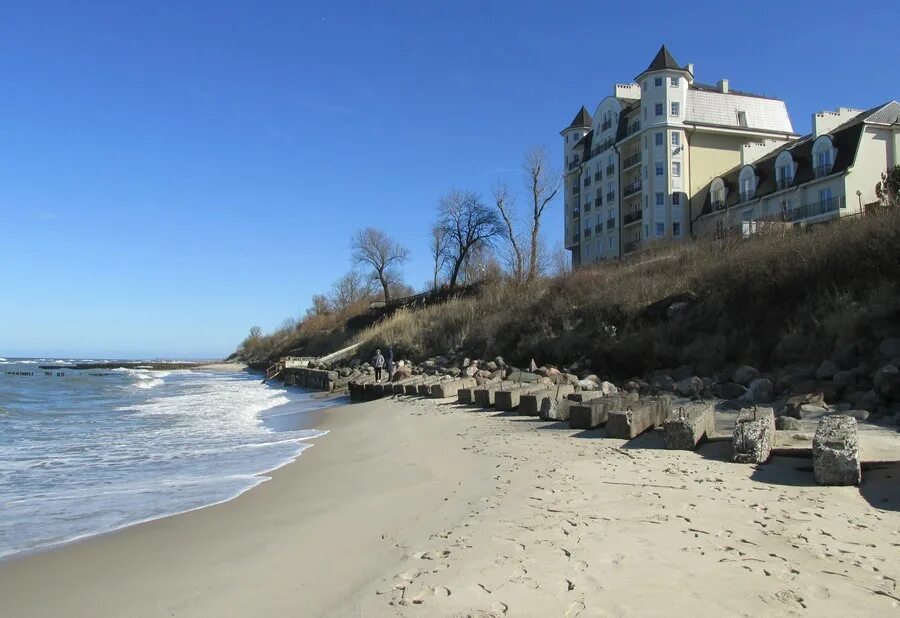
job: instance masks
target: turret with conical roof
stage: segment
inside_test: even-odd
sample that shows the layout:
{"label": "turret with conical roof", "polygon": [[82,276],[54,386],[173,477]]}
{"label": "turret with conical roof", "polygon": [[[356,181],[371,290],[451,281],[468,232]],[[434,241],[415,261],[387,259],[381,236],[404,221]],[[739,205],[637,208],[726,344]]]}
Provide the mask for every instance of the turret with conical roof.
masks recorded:
{"label": "turret with conical roof", "polygon": [[591,116],[585,106],[582,106],[580,110],[573,119],[568,128],[591,128],[592,119]]}
{"label": "turret with conical roof", "polygon": [[639,81],[642,76],[648,73],[659,71],[678,71],[692,74],[689,64],[687,67],[680,66],[666,46],[663,44],[653,59],[645,70],[634,79]]}

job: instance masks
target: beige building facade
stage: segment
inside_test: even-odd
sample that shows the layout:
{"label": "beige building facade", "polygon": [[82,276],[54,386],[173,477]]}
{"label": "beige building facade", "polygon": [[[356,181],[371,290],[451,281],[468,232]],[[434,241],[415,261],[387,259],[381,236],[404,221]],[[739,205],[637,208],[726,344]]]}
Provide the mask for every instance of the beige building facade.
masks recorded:
{"label": "beige building facade", "polygon": [[[796,138],[784,101],[734,90],[725,79],[712,86],[695,81],[693,65],[679,65],[664,45],[648,67],[630,83],[614,84],[613,94],[599,102],[592,116],[584,106],[561,134],[564,140],[565,242],[574,266],[623,257],[653,243],[683,240],[694,235],[693,224],[700,211],[698,195],[707,190],[710,182],[751,156],[761,156]],[[744,147],[749,141],[757,145],[752,148]]]}

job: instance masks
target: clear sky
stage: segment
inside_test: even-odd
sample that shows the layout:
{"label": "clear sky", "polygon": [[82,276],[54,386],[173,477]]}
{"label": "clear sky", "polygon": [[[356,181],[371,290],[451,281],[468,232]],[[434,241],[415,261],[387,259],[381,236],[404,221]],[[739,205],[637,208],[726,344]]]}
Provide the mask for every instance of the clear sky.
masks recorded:
{"label": "clear sky", "polygon": [[[546,144],[555,160],[562,158],[559,133],[584,103],[591,112],[616,82],[631,81],[665,42],[680,63],[694,62],[697,81],[709,83],[729,77],[732,87],[785,98],[797,132],[807,132],[813,111],[844,106],[865,108],[900,97],[898,5],[887,1],[865,10],[846,2],[785,2],[762,5],[598,2],[156,2],[8,3],[0,21],[0,356],[213,357],[227,355],[255,323],[267,331],[304,310],[310,299],[349,269],[348,240],[356,228],[379,226],[412,250],[405,279],[417,288],[430,278],[427,232],[439,196],[457,186],[487,194],[497,178],[521,188],[520,158],[529,145]],[[547,216],[547,234],[555,244],[561,237],[561,199]]]}

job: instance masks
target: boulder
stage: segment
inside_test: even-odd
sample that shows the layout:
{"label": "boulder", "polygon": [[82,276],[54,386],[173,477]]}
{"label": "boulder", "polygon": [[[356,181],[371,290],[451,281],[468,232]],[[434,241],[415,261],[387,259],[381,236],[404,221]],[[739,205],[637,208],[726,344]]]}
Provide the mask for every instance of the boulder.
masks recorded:
{"label": "boulder", "polygon": [[771,403],[775,398],[775,394],[774,385],[770,379],[766,378],[757,378],[750,382],[746,392],[741,398],[752,403]]}
{"label": "boulder", "polygon": [[733,452],[733,460],[738,463],[764,463],[769,459],[774,441],[775,423],[774,414],[771,409],[748,408],[740,411],[736,420],[732,438]]}
{"label": "boulder", "polygon": [[876,391],[881,395],[890,399],[900,399],[900,370],[896,365],[889,364],[882,367],[876,371],[873,377],[873,381]]}
{"label": "boulder", "polygon": [[877,348],[880,355],[886,358],[891,358],[900,357],[900,338],[894,337],[883,339]]}
{"label": "boulder", "polygon": [[819,366],[816,372],[816,379],[821,380],[831,379],[838,370],[837,364],[830,360],[824,360]]}
{"label": "boulder", "polygon": [[843,415],[852,417],[858,420],[867,420],[871,413],[865,410],[853,409],[849,409],[842,412]]}
{"label": "boulder", "polygon": [[800,420],[789,416],[781,416],[776,418],[776,429],[781,430],[788,430],[797,431],[801,429]]}
{"label": "boulder", "polygon": [[602,381],[597,375],[593,374],[588,374],[582,377],[583,380],[589,380],[593,382],[598,385],[600,385]]}
{"label": "boulder", "polygon": [[615,385],[610,382],[606,381],[602,381],[599,385],[599,390],[604,396],[613,395],[618,393],[618,389]]}
{"label": "boulder", "polygon": [[747,386],[753,380],[760,376],[760,372],[755,368],[749,365],[745,365],[738,368],[734,373],[732,377],[732,381],[743,386]]}
{"label": "boulder", "polygon": [[499,367],[503,368],[506,364],[502,356],[498,356],[494,359],[494,363]]}
{"label": "boulder", "polygon": [[699,398],[700,394],[704,387],[703,382],[701,379],[695,376],[690,376],[681,379],[675,383],[674,389],[677,394],[686,397]]}
{"label": "boulder", "polygon": [[856,372],[852,370],[838,370],[833,375],[832,379],[835,389],[842,392],[854,385],[856,381]]}
{"label": "boulder", "polygon": [[579,389],[585,391],[594,391],[598,390],[598,384],[591,380],[584,379],[586,380],[579,380],[576,384]]}
{"label": "boulder", "polygon": [[542,377],[534,373],[521,371],[513,371],[508,375],[507,380],[508,381],[523,383],[531,383],[536,382]]}
{"label": "boulder", "polygon": [[467,365],[464,371],[465,376],[469,377],[473,377],[479,372],[478,365],[474,363]]}
{"label": "boulder", "polygon": [[673,370],[670,375],[676,383],[683,380],[689,378],[694,375],[694,371],[692,367],[686,365],[682,365]]}
{"label": "boulder", "polygon": [[884,405],[885,399],[874,390],[870,390],[865,392],[854,404],[856,408],[866,410],[870,412],[874,412]]}
{"label": "boulder", "polygon": [[743,385],[732,382],[725,382],[713,385],[712,390],[719,398],[730,400],[740,398],[747,392],[747,388]]}
{"label": "boulder", "polygon": [[675,384],[673,379],[671,376],[664,374],[659,374],[653,377],[650,387],[657,392],[673,392]]}
{"label": "boulder", "polygon": [[861,481],[861,470],[856,419],[845,415],[832,415],[824,418],[820,421],[813,440],[812,452],[814,474],[817,482],[822,485],[858,485]]}
{"label": "boulder", "polygon": [[857,366],[859,359],[859,347],[857,343],[852,343],[836,349],[832,355],[832,360],[839,369],[844,370],[850,369]]}

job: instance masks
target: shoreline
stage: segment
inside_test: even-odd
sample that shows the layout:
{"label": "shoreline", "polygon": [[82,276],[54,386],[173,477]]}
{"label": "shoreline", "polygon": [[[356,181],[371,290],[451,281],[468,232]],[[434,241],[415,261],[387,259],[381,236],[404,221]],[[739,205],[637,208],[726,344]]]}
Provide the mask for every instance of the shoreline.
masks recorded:
{"label": "shoreline", "polygon": [[[381,400],[315,411],[318,429],[333,430],[295,460],[271,473],[271,479],[223,504],[149,522],[0,565],[0,591],[12,616],[79,615],[359,615],[372,616],[493,615],[643,615],[690,611],[693,615],[782,614],[809,610],[827,614],[885,612],[898,606],[900,503],[894,475],[900,473],[898,463],[868,472],[861,488],[818,487],[804,461],[778,456],[762,467],[729,463],[726,444],[712,441],[695,452],[662,451],[660,435],[646,434],[629,442],[603,438],[603,431],[580,431],[507,413],[478,412],[436,400]],[[637,581],[654,582],[638,595],[621,594]]]}

